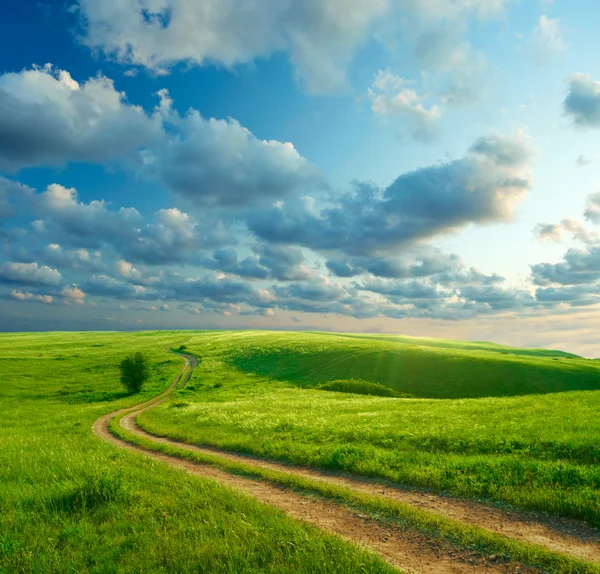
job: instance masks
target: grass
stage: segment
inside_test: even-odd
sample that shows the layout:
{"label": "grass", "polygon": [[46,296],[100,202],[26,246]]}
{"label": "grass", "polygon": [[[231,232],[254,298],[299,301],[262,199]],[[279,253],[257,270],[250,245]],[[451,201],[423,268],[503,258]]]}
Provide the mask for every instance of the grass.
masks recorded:
{"label": "grass", "polygon": [[[363,337],[310,333],[209,332],[189,335],[185,342],[188,349],[202,359],[188,387],[176,393],[172,401],[141,415],[140,421],[148,431],[192,443],[203,444],[309,466],[335,469],[473,498],[482,498],[523,508],[584,520],[595,527],[600,525],[600,364],[554,351],[519,350],[486,344],[385,337]],[[363,396],[317,390],[318,386],[333,381],[357,378],[421,397],[413,399]]]}
{"label": "grass", "polygon": [[110,426],[111,432],[124,440],[151,450],[186,460],[215,466],[234,474],[263,479],[283,487],[337,501],[350,507],[357,511],[366,513],[380,520],[394,521],[400,528],[417,531],[426,536],[443,540],[461,551],[471,551],[475,549],[483,554],[494,555],[507,562],[517,562],[549,572],[592,573],[600,574],[600,567],[541,547],[503,537],[476,526],[469,525],[425,511],[414,506],[361,493],[339,486],[279,471],[266,469],[253,465],[230,460],[214,455],[189,451],[171,444],[157,443],[129,432],[118,424],[124,414],[112,419]]}
{"label": "grass", "polygon": [[[164,347],[183,344],[190,333],[165,332],[157,333],[100,333],[0,334],[0,412],[2,427],[0,454],[0,573],[142,572],[265,572],[390,573],[394,571],[373,555],[308,526],[292,520],[276,510],[208,480],[193,477],[136,454],[123,451],[96,438],[91,431],[92,424],[100,415],[154,396],[169,384],[181,367],[181,359],[165,352]],[[137,350],[147,352],[152,364],[152,377],[142,395],[131,396],[121,392],[117,364],[124,355]]]}
{"label": "grass", "polygon": [[309,333],[300,334],[246,333],[246,336],[221,345],[224,360],[231,366],[242,371],[292,383],[304,389],[325,382],[349,377],[382,384],[401,392],[424,398],[475,398],[491,396],[510,396],[581,390],[598,390],[600,386],[600,364],[558,351],[517,349],[482,343],[468,343],[401,337],[382,337]]}
{"label": "grass", "polygon": [[[0,450],[0,572],[11,572],[392,572],[379,558],[300,523],[267,506],[225,488],[107,444],[91,434],[91,424],[103,414],[155,396],[169,384],[181,367],[181,359],[164,348],[182,349],[198,358],[198,366],[186,388],[176,391],[168,402],[141,415],[142,424],[150,431],[192,443],[205,444],[299,464],[340,470],[576,518],[600,527],[600,363],[556,351],[507,348],[491,344],[348,334],[231,332],[148,332],[136,333],[0,334],[2,444]],[[255,476],[304,492],[333,499],[457,545],[472,547],[554,571],[593,572],[595,567],[406,506],[283,473],[181,451],[170,444],[151,448],[222,466],[228,471]],[[130,396],[119,387],[118,362],[135,350],[149,354],[153,374],[142,395]]]}
{"label": "grass", "polygon": [[384,385],[377,383],[354,379],[343,379],[325,382],[315,386],[315,389],[325,391],[349,393],[372,396],[377,396],[403,398],[412,397],[406,393],[402,393]]}

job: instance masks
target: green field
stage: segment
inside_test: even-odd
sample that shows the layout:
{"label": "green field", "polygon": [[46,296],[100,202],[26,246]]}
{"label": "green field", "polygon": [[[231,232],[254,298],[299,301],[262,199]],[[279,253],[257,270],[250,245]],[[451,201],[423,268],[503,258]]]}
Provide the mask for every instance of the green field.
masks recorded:
{"label": "green field", "polygon": [[[600,364],[560,352],[509,348],[483,343],[466,343],[401,337],[353,336],[314,333],[210,332],[181,334],[181,341],[201,359],[191,384],[168,403],[142,415],[139,422],[149,431],[193,443],[214,446],[289,462],[385,478],[402,483],[580,519],[600,527]],[[417,398],[375,397],[316,389],[320,384],[347,379],[375,382]]]}
{"label": "green field", "polygon": [[[560,352],[509,348],[489,344],[400,337],[298,333],[173,331],[169,332],[0,334],[0,420],[0,572],[394,572],[379,558],[241,494],[106,443],[91,433],[92,423],[101,415],[156,395],[170,383],[183,364],[165,348],[184,346],[200,360],[188,385],[162,405],[142,414],[138,420],[148,431],[182,440],[304,465],[390,479],[395,482],[572,517],[600,527],[600,363]],[[142,396],[127,396],[119,386],[117,362],[125,355],[139,349],[149,354],[153,375]]]}
{"label": "green field", "polygon": [[0,430],[0,573],[146,572],[210,572],[235,574],[241,572],[367,572],[388,573],[394,571],[378,558],[321,531],[293,521],[280,512],[208,480],[194,477],[105,443],[91,433],[91,424],[102,414],[141,400],[123,394],[118,381],[117,362],[131,350],[147,351],[153,364],[153,376],[143,396],[152,397],[169,383],[181,367],[181,359],[166,353],[163,347],[180,342],[183,335],[168,332],[155,334],[0,334]]}

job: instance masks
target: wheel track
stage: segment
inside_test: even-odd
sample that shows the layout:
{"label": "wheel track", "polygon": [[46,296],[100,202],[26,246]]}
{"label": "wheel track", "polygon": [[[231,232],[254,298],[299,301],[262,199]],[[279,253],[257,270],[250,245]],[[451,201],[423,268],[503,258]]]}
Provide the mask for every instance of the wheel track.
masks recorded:
{"label": "wheel track", "polygon": [[165,402],[177,386],[184,386],[189,380],[198,361],[191,355],[180,354],[186,363],[170,386],[157,396],[136,406],[109,413],[96,421],[92,429],[98,436],[120,447],[146,455],[193,474],[212,479],[241,491],[278,508],[294,518],[300,519],[378,553],[392,565],[406,572],[417,574],[478,572],[538,572],[518,564],[497,563],[479,555],[458,551],[444,542],[361,515],[340,504],[284,490],[265,481],[238,476],[207,464],[189,462],[175,456],[159,453],[116,437],[109,430],[110,420],[125,413],[120,422],[121,426],[129,432],[156,443],[174,445],[182,449],[203,454],[217,455],[224,459],[326,482],[365,493],[406,503],[519,540],[532,543],[590,561],[600,561],[600,547],[596,532],[570,522],[562,528],[576,528],[575,535],[566,533],[549,524],[503,512],[494,508],[470,502],[401,489],[389,483],[367,480],[347,475],[328,473],[308,468],[277,463],[209,447],[201,447],[154,435],[140,428],[135,421],[138,415]]}

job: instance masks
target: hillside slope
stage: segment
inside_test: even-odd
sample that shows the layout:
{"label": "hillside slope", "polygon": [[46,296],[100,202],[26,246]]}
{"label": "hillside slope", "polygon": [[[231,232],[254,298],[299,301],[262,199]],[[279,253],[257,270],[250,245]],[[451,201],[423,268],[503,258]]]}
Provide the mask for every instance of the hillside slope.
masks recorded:
{"label": "hillside slope", "polygon": [[432,339],[321,333],[282,333],[244,332],[219,345],[228,363],[239,370],[292,383],[304,387],[310,387],[334,380],[352,378],[381,384],[401,392],[424,398],[466,398],[506,396],[600,389],[600,363],[557,351],[514,348],[491,344]]}

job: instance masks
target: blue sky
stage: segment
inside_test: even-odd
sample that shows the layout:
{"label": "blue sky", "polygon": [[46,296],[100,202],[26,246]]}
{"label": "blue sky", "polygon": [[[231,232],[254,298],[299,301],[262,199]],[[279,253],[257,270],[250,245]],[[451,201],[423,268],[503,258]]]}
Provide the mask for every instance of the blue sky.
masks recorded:
{"label": "blue sky", "polygon": [[556,0],[267,0],[257,3],[234,0],[85,0],[47,3],[25,0],[3,9],[0,25],[0,330],[183,328],[310,328],[383,332],[491,340],[518,345],[559,347],[589,356],[600,354],[597,342],[600,265],[598,165],[600,161],[600,66],[594,52],[598,22],[592,2]]}

